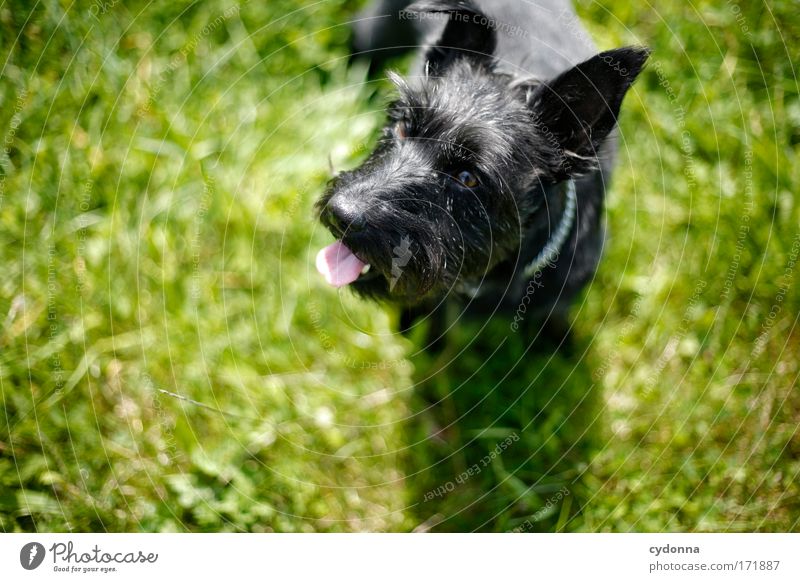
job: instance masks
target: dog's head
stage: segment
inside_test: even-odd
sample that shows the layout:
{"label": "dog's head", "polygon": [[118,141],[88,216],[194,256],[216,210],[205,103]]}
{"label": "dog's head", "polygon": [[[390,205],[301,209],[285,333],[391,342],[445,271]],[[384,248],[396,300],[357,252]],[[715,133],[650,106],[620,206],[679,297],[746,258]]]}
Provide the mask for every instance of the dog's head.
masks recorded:
{"label": "dog's head", "polygon": [[412,303],[447,293],[457,282],[479,278],[518,249],[523,223],[540,203],[544,185],[561,181],[597,167],[597,151],[615,125],[623,97],[645,63],[647,49],[625,48],[604,52],[544,83],[522,82],[496,70],[494,59],[495,29],[468,1],[418,2],[408,9],[449,16],[441,38],[426,54],[425,76],[407,81],[392,75],[400,94],[389,110],[389,119],[377,148],[361,167],[336,177],[318,203],[321,220],[338,241],[319,253],[316,266],[333,286],[349,285],[364,296]]}

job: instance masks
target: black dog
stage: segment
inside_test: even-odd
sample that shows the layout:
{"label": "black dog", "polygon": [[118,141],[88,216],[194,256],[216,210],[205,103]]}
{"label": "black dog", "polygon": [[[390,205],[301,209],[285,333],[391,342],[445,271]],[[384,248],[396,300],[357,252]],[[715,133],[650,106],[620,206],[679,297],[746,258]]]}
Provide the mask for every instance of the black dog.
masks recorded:
{"label": "black dog", "polygon": [[[569,3],[558,0],[537,0],[536,4],[515,0],[472,1],[460,0],[420,1],[398,12],[406,3],[386,0],[356,27],[356,47],[380,56],[392,52],[410,36],[427,30],[436,40],[424,49],[418,73],[407,80],[391,74],[401,96],[389,108],[389,121],[377,148],[361,167],[336,177],[318,204],[321,219],[338,241],[319,253],[316,266],[332,286],[349,286],[363,296],[406,305],[405,327],[412,316],[431,312],[447,296],[474,310],[513,313],[524,303],[528,316],[561,312],[597,269],[603,242],[601,211],[614,150],[613,132],[623,98],[648,58],[647,49],[628,47],[595,54]],[[379,18],[381,7],[395,9],[389,18]],[[395,36],[384,32],[399,25]]]}

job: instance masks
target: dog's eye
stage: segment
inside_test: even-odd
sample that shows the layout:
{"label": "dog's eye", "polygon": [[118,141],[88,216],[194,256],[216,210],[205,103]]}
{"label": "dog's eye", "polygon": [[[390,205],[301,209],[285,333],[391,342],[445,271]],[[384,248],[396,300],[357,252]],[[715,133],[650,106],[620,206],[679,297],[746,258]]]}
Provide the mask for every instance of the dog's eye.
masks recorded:
{"label": "dog's eye", "polygon": [[467,170],[462,170],[457,174],[456,179],[464,186],[468,188],[473,188],[479,185],[479,182],[476,176],[471,172]]}
{"label": "dog's eye", "polygon": [[401,140],[405,139],[407,135],[407,130],[405,122],[401,121],[395,124],[394,131],[397,138]]}

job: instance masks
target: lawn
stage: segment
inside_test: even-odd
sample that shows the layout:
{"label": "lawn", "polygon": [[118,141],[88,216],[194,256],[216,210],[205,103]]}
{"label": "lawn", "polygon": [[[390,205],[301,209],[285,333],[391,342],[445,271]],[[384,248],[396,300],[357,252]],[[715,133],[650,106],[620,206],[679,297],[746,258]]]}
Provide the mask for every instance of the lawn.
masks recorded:
{"label": "lawn", "polygon": [[600,271],[572,309],[573,341],[568,350],[537,347],[503,322],[459,322],[440,355],[421,352],[421,332],[406,338],[396,333],[396,313],[326,286],[313,267],[314,254],[332,239],[314,220],[313,204],[334,168],[354,167],[374,142],[391,85],[347,64],[348,20],[360,2],[313,2],[76,2],[0,3],[0,266],[0,531],[800,531],[800,328],[800,208],[796,194],[800,189],[800,18],[795,0],[762,3],[580,1],[579,12],[601,49],[637,42],[653,47],[651,62],[622,107],[620,156],[607,204],[608,243]]}

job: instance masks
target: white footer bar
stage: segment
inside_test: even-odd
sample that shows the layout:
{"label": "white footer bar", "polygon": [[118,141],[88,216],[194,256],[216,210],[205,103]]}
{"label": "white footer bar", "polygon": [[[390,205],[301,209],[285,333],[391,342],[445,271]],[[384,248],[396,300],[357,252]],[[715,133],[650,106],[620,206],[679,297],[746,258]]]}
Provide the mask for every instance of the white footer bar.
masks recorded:
{"label": "white footer bar", "polygon": [[203,577],[258,576],[258,580],[397,581],[455,580],[459,582],[495,580],[666,580],[739,580],[800,581],[800,534],[294,534],[0,534],[0,580],[102,579],[116,581],[158,579],[186,580],[187,575]]}

